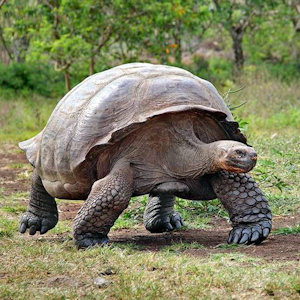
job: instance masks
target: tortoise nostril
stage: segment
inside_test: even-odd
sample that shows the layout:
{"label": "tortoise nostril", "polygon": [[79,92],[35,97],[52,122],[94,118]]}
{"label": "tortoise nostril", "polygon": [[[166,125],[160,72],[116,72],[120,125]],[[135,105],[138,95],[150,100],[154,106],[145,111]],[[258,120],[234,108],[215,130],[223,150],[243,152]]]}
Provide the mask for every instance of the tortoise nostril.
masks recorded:
{"label": "tortoise nostril", "polygon": [[249,154],[250,158],[253,160],[257,160],[257,156],[256,152],[253,152]]}

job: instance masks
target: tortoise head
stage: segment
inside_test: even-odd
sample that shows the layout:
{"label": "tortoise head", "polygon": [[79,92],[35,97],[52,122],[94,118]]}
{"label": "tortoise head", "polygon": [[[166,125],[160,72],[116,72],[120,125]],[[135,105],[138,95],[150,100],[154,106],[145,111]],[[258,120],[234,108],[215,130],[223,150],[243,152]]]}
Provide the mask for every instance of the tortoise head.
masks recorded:
{"label": "tortoise head", "polygon": [[220,169],[238,173],[244,173],[248,172],[254,168],[256,164],[257,158],[257,154],[255,150],[251,147],[239,142],[225,140],[217,142],[216,149],[216,161],[215,163]]}

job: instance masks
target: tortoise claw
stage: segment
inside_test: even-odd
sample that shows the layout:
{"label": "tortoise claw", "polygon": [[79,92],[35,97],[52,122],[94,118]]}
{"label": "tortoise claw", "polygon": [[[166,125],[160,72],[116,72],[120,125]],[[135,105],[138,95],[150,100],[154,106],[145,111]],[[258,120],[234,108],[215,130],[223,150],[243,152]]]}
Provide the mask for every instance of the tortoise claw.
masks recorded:
{"label": "tortoise claw", "polygon": [[256,223],[240,224],[234,227],[229,234],[228,241],[229,244],[248,244],[246,245],[255,244],[259,244],[264,240],[266,239],[269,234],[271,230],[272,224],[270,220],[266,221],[264,220]]}
{"label": "tortoise claw", "polygon": [[178,212],[175,212],[170,215],[161,217],[159,215],[155,220],[148,225],[147,225],[146,229],[152,233],[159,233],[172,231],[175,229],[180,229],[183,225],[184,227],[184,222],[181,216]]}
{"label": "tortoise claw", "polygon": [[36,232],[40,231],[41,235],[45,233],[56,225],[58,221],[58,217],[54,215],[44,216],[43,217],[36,215],[29,211],[27,211],[21,218],[20,222],[19,231],[22,234],[26,232],[27,228],[29,229],[29,234],[32,235],[36,234]]}
{"label": "tortoise claw", "polygon": [[85,234],[78,235],[76,240],[75,243],[78,249],[82,249],[89,248],[96,246],[103,246],[109,244],[109,238],[105,235],[93,233],[83,233]]}

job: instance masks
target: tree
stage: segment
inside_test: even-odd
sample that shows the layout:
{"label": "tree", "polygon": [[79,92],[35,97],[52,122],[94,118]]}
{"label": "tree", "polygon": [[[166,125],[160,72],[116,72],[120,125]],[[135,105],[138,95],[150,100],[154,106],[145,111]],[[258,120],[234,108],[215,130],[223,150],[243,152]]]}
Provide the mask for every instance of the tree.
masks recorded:
{"label": "tree", "polygon": [[146,1],[136,1],[131,8],[134,17],[130,19],[130,25],[126,31],[121,37],[121,43],[125,45],[126,50],[134,49],[140,57],[144,52],[148,58],[155,58],[161,63],[167,63],[173,55],[175,63],[180,65],[182,61],[182,54],[185,48],[187,36],[192,35],[197,35],[200,39],[210,24],[211,16],[208,6],[208,1],[202,1],[188,0],[173,0],[171,1],[164,0],[156,2]]}
{"label": "tree", "polygon": [[29,0],[29,4],[25,1],[9,0],[11,1],[2,0],[0,3],[0,40],[2,48],[5,52],[8,59],[6,60],[9,62],[13,61],[18,62],[24,62],[26,55],[30,43],[31,35],[29,28],[33,25],[32,20],[30,17],[34,9],[34,2]]}
{"label": "tree", "polygon": [[1,8],[4,4],[5,4],[6,0],[1,0],[0,5],[0,10]]}
{"label": "tree", "polygon": [[[126,12],[120,8],[127,1],[118,1],[114,0],[108,1],[86,0],[88,1],[75,1],[80,8],[76,11],[80,11],[80,15],[74,16],[78,20],[77,27],[80,28],[80,34],[84,40],[89,46],[89,73],[92,74],[95,72],[95,65],[97,57],[101,57],[101,52],[104,47],[108,47],[118,39],[124,29],[125,25],[123,21]],[[74,11],[73,7],[69,7],[69,9]]]}
{"label": "tree", "polygon": [[235,72],[238,73],[242,70],[245,61],[243,47],[243,39],[246,31],[251,25],[256,23],[261,16],[266,15],[266,12],[270,1],[256,0],[229,0],[231,1],[214,0],[215,10],[216,22],[220,24],[228,31],[231,37],[232,41],[232,47],[234,55],[235,68]]}
{"label": "tree", "polygon": [[78,1],[43,0],[39,0],[39,4],[36,11],[36,19],[40,25],[35,30],[31,50],[31,55],[30,59],[36,60],[43,59],[50,59],[54,61],[55,71],[64,72],[66,89],[68,91],[71,89],[70,70],[73,63],[81,59],[88,52],[89,47],[80,34],[80,28],[77,28],[77,16],[81,11],[76,12],[75,17],[70,12],[69,6]]}
{"label": "tree", "polygon": [[284,3],[288,6],[288,11],[286,15],[289,16],[290,19],[293,25],[294,31],[294,43],[293,47],[294,51],[294,55],[299,64],[300,62],[300,2],[297,0],[286,0]]}

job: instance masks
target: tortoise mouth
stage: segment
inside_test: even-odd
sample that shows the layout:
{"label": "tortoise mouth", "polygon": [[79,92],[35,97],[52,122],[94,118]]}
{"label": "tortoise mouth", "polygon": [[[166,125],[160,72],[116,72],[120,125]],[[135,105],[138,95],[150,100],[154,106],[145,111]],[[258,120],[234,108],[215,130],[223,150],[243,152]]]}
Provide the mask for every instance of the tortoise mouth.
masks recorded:
{"label": "tortoise mouth", "polygon": [[252,159],[243,160],[231,159],[226,161],[227,168],[225,168],[229,171],[231,171],[239,173],[245,173],[250,171],[255,167],[257,159],[256,155],[255,157],[251,158]]}

